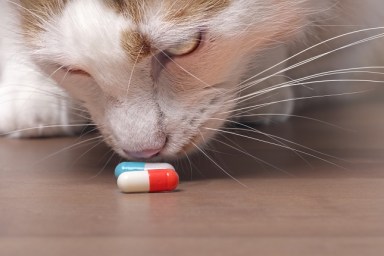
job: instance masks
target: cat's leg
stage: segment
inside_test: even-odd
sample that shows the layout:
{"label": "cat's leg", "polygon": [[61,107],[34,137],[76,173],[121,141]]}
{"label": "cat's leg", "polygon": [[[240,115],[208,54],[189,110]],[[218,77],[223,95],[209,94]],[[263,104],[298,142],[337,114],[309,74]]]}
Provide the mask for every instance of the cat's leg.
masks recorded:
{"label": "cat's leg", "polygon": [[85,114],[82,110],[72,103],[70,99],[63,90],[58,87],[55,82],[39,72],[32,64],[28,65],[28,60],[18,61],[13,60],[3,61],[0,76],[0,136],[5,136],[17,138],[72,135],[81,131],[88,120]]}

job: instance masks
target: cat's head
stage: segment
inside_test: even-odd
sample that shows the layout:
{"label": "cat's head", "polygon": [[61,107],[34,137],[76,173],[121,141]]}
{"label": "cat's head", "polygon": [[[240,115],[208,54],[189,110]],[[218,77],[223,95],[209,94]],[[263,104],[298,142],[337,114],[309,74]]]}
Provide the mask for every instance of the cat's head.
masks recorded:
{"label": "cat's head", "polygon": [[173,157],[191,151],[212,137],[215,129],[220,127],[231,114],[231,110],[236,107],[237,86],[248,67],[254,53],[271,43],[287,37],[307,22],[306,16],[309,12],[308,1],[252,0],[21,0],[19,8],[23,16],[22,24],[24,37],[33,59],[50,75],[74,97],[83,102],[108,143],[120,154],[126,158]]}

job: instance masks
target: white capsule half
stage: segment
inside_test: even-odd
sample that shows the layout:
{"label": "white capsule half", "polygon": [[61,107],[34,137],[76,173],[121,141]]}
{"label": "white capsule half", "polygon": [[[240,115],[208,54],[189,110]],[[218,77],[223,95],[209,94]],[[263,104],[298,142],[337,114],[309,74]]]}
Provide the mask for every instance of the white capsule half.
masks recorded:
{"label": "white capsule half", "polygon": [[120,175],[119,176],[117,180],[117,185],[119,189],[123,192],[128,193],[141,193],[150,191],[150,187],[149,174],[147,171],[133,171],[129,172],[125,172]]}

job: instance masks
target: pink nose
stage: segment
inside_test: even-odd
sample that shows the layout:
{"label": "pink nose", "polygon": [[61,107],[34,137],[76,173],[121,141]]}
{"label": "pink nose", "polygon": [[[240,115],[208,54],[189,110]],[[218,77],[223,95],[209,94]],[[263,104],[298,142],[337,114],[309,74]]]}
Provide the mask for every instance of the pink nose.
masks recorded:
{"label": "pink nose", "polygon": [[154,157],[158,155],[162,149],[163,148],[158,148],[160,149],[153,149],[145,150],[137,152],[132,152],[125,150],[124,149],[124,153],[131,157],[135,158],[144,159],[148,159],[152,157]]}

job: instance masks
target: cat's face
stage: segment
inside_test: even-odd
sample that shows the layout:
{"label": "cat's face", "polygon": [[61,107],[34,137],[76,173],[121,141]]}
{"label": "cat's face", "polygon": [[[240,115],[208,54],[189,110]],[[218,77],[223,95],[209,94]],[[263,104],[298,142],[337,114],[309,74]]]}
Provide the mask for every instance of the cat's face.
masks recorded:
{"label": "cat's face", "polygon": [[305,23],[305,1],[249,0],[111,0],[21,0],[25,39],[35,61],[74,97],[83,102],[108,143],[125,158],[172,157],[191,151],[214,135],[210,128],[219,128],[229,116],[236,104],[237,86],[245,72],[253,54],[269,43],[286,37]]}

